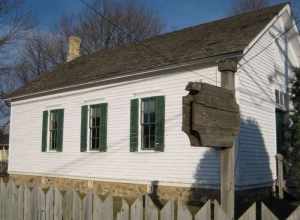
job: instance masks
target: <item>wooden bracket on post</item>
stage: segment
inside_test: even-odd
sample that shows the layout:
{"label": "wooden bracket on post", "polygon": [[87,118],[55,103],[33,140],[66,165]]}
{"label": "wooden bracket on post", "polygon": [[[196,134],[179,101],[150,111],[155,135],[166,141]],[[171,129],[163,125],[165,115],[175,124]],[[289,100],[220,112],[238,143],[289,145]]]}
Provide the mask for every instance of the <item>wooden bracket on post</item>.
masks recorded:
{"label": "wooden bracket on post", "polygon": [[225,148],[231,148],[236,136],[239,132],[240,120],[239,108],[235,100],[234,92],[227,89],[200,82],[190,82],[185,89],[190,92],[187,96],[183,97],[183,110],[182,129],[188,136],[192,146],[202,147]]}
{"label": "wooden bracket on post", "polygon": [[234,75],[237,70],[237,62],[231,59],[227,59],[219,62],[218,67],[221,74],[221,87],[214,86],[209,84],[197,82],[190,82],[185,89],[190,92],[188,95],[183,97],[183,108],[182,129],[188,136],[192,146],[205,147],[211,147],[220,150],[220,176],[221,206],[231,220],[234,218],[235,186],[235,141],[240,129],[240,116],[239,107],[236,102],[235,93],[235,82]]}

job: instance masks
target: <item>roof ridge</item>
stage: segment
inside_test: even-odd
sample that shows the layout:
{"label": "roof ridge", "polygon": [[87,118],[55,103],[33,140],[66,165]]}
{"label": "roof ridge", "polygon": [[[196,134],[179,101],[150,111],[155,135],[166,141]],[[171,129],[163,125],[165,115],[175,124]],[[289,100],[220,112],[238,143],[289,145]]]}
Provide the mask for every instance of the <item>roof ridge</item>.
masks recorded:
{"label": "roof ridge", "polygon": [[[258,10],[254,10],[226,17],[221,18],[219,19],[206,22],[195,25],[190,26],[176,30],[170,32],[162,33],[158,35],[150,37],[138,42],[134,42],[122,45],[118,47],[112,48],[103,48],[98,50],[91,54],[80,56],[84,57],[92,55],[96,55],[96,54],[120,49],[125,48],[132,46],[138,46],[142,44],[156,39],[165,37],[169,35],[175,34],[179,32],[182,32],[201,27],[201,26],[210,25],[221,22],[224,22],[228,20],[235,19],[238,17],[249,15],[253,13],[262,12],[262,11],[271,10],[278,7],[278,8],[282,7],[283,8],[290,3],[286,2],[285,3],[281,3],[262,8]],[[80,60],[80,57],[76,58]]]}
{"label": "roof ridge", "polygon": [[217,23],[226,21],[227,20],[235,19],[236,18],[242,16],[248,15],[254,13],[260,12],[273,9],[278,7],[278,8],[282,7],[283,8],[284,6],[289,4],[287,1],[286,3],[282,3],[273,5],[256,10],[254,10],[230,16],[216,19],[217,20],[213,20],[198,24],[190,26],[173,31],[164,33],[159,35],[148,38],[145,40],[150,40],[150,39],[162,36],[168,34],[170,34],[183,31],[186,30],[196,28],[205,25]]}

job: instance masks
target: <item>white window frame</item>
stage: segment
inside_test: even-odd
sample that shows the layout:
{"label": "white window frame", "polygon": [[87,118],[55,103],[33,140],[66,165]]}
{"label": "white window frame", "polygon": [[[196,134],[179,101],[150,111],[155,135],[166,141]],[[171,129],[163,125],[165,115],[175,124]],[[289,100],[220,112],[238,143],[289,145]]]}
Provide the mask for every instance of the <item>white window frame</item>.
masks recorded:
{"label": "white window frame", "polygon": [[[83,105],[87,105],[88,109],[87,118],[88,122],[87,123],[87,147],[86,152],[95,153],[102,153],[104,152],[100,152],[100,148],[99,150],[91,150],[90,147],[90,131],[89,127],[90,123],[90,106],[95,105],[101,104],[108,103],[106,99],[104,98],[95,98],[97,99],[92,99],[86,100],[82,103],[82,107]],[[100,136],[102,134],[99,134],[99,138]],[[100,119],[101,121],[101,118]]]}
{"label": "white window frame", "polygon": [[140,99],[139,104],[139,129],[140,137],[139,135],[140,142],[139,147],[141,151],[156,151],[152,148],[150,149],[146,149],[141,146],[143,145],[142,141],[144,138],[142,134],[143,134],[142,130],[143,128],[142,123],[142,119],[143,115],[142,117],[143,105],[143,99],[146,99],[155,97],[156,96],[151,96],[149,97],[145,97]]}
{"label": "white window frame", "polygon": [[64,109],[63,107],[59,105],[55,105],[55,106],[48,107],[45,111],[49,112],[48,113],[47,122],[47,145],[46,152],[53,153],[54,153],[58,152],[56,148],[56,150],[50,149],[50,121],[51,111],[57,110]]}
{"label": "white window frame", "polygon": [[143,91],[138,93],[134,93],[132,99],[138,99],[138,104],[139,108],[138,113],[138,151],[136,152],[149,153],[160,153],[160,151],[158,151],[151,149],[147,150],[142,148],[142,132],[141,119],[142,103],[142,99],[147,98],[149,98],[159,96],[165,96],[166,98],[166,95],[160,92],[162,91],[158,90],[152,90],[150,91]]}
{"label": "white window frame", "polygon": [[[88,106],[87,121],[88,119],[87,126],[87,152],[100,152],[100,145],[99,148],[98,150],[94,149],[96,150],[91,149],[90,134],[90,112],[91,106],[100,104],[102,103],[92,103],[94,104],[89,104]],[[99,129],[99,139],[100,137],[101,133],[100,131],[100,127]],[[100,120],[101,122],[101,118],[100,116]]]}

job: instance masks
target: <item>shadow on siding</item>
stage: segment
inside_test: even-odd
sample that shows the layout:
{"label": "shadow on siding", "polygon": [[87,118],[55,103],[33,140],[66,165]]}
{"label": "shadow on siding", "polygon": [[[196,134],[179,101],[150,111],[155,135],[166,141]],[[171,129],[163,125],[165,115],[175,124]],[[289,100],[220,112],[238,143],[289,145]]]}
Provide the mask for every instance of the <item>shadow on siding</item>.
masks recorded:
{"label": "shadow on siding", "polygon": [[[249,198],[246,192],[245,196],[245,200],[249,200],[250,197],[254,195],[257,190],[258,193],[258,185],[272,186],[273,179],[272,178],[272,173],[270,167],[270,159],[268,154],[260,127],[255,120],[242,120],[241,123],[240,137],[237,142],[238,142],[236,152],[236,163],[235,168],[236,174],[235,179],[237,188],[251,186],[249,187],[256,188],[249,193]],[[195,181],[191,190],[190,197],[190,202],[193,204],[205,203],[208,199],[216,199],[220,200],[219,187],[219,152],[213,149],[208,149],[203,158],[199,162],[195,171],[194,176]],[[212,157],[216,157],[218,161],[216,166],[218,166],[217,171],[217,173],[210,174],[217,176],[213,179],[205,172],[202,171],[207,169],[208,165],[214,166],[211,160]],[[207,180],[211,180],[212,185],[203,185]],[[214,191],[210,189],[214,187]],[[239,205],[241,205],[240,200],[239,201]]]}

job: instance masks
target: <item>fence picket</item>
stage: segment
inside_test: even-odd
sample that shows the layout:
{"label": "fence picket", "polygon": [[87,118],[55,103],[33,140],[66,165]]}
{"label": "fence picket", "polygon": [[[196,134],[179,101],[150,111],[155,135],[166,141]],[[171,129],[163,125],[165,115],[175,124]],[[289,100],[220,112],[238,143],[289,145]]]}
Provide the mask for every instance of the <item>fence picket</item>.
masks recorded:
{"label": "fence picket", "polygon": [[[121,210],[114,214],[113,199],[109,194],[104,201],[94,192],[88,192],[82,200],[79,193],[73,190],[69,190],[63,194],[59,189],[50,187],[46,194],[39,186],[32,189],[27,186],[21,185],[18,188],[12,180],[7,185],[0,179],[0,220],[103,220],[113,220],[115,216],[115,220],[193,220],[210,220],[212,216],[211,213],[212,202],[209,201],[193,216],[183,201],[179,200],[177,209],[174,200],[168,201],[160,211],[150,197],[145,194],[145,206],[144,206],[142,197],[138,198],[130,207],[126,200],[122,198]],[[220,206],[218,202],[214,200],[214,220],[229,220],[229,218]],[[262,203],[261,216],[261,220],[279,220],[264,203]],[[238,220],[256,220],[256,205],[255,202]],[[289,220],[296,220],[300,219],[300,206],[286,219]]]}
{"label": "fence picket", "polygon": [[54,192],[54,208],[53,212],[54,210],[53,217],[54,215],[54,220],[62,220],[63,216],[62,206],[63,200],[63,198],[61,192],[56,188],[55,187],[53,194]]}
{"label": "fence picket", "polygon": [[102,206],[103,210],[102,208],[103,219],[108,220],[113,220],[113,199],[111,195],[109,195],[104,201]]}
{"label": "fence picket", "polygon": [[197,213],[195,216],[195,220],[206,220],[211,219],[211,204],[210,199],[209,202],[208,200],[202,208],[201,206],[201,208]]}
{"label": "fence picket", "polygon": [[254,203],[239,219],[240,220],[256,220],[256,203]]}
{"label": "fence picket", "polygon": [[178,206],[177,217],[178,215],[177,219],[180,220],[192,220],[192,216],[189,210],[185,204],[182,202],[184,201],[178,200]]}
{"label": "fence picket", "polygon": [[262,215],[261,218],[263,220],[278,220],[278,219],[269,209],[263,202],[261,206],[262,207],[261,214]]}
{"label": "fence picket", "polygon": [[22,184],[18,189],[18,190],[17,194],[18,192],[17,211],[16,209],[17,215],[17,220],[24,220],[24,187]]}
{"label": "fence picket", "polygon": [[166,205],[163,208],[160,213],[161,219],[162,220],[174,220],[175,218],[175,202],[173,200],[169,200],[171,201],[168,201]]}
{"label": "fence picket", "polygon": [[82,201],[79,195],[76,191],[73,190],[73,195],[72,200],[73,198],[72,205],[72,220],[84,220],[83,218],[82,205]]}
{"label": "fence picket", "polygon": [[93,213],[93,196],[92,192],[88,192],[84,198],[83,201],[83,210],[84,220],[92,220],[93,218],[92,211]]}
{"label": "fence picket", "polygon": [[8,202],[7,209],[7,219],[17,219],[17,211],[16,213],[18,201],[18,196],[17,189],[13,181],[9,181],[7,188],[8,193],[8,197],[7,204]]}
{"label": "fence picket", "polygon": [[103,219],[102,215],[103,209],[103,203],[102,201],[96,193],[93,193],[93,220],[99,219]]}
{"label": "fence picket", "polygon": [[46,202],[45,193],[39,187],[35,186],[32,191],[32,211],[33,219],[36,220],[45,220],[46,218],[46,214],[45,216],[46,210]]}
{"label": "fence picket", "polygon": [[217,220],[230,220],[224,211],[219,204],[218,201],[215,200],[214,203],[214,219]]}
{"label": "fence picket", "polygon": [[122,200],[122,204],[120,212],[117,213],[117,220],[129,220],[129,206],[127,202],[123,199]]}
{"label": "fence picket", "polygon": [[297,207],[295,211],[293,211],[293,213],[286,219],[289,220],[299,220],[300,218],[300,205],[298,208]]}
{"label": "fence picket", "polygon": [[147,195],[145,195],[145,220],[158,220],[159,212],[159,211],[153,202],[151,198]]}
{"label": "fence picket", "polygon": [[143,201],[141,197],[139,197],[132,205],[130,209],[130,214],[131,220],[143,220]]}
{"label": "fence picket", "polygon": [[32,220],[32,196],[31,192],[32,193],[29,187],[27,186],[25,186],[24,191],[24,220]]}
{"label": "fence picket", "polygon": [[46,194],[46,220],[53,220],[54,218],[54,191],[52,187],[50,187]]}
{"label": "fence picket", "polygon": [[66,220],[72,220],[73,204],[73,191],[71,190],[67,190],[69,191],[66,191],[63,197],[63,204],[62,202],[63,210],[63,219]]}
{"label": "fence picket", "polygon": [[0,194],[1,198],[0,207],[0,220],[6,220],[7,218],[7,198],[8,194],[7,191],[7,187],[5,183],[4,183],[2,179],[1,178],[0,187]]}

